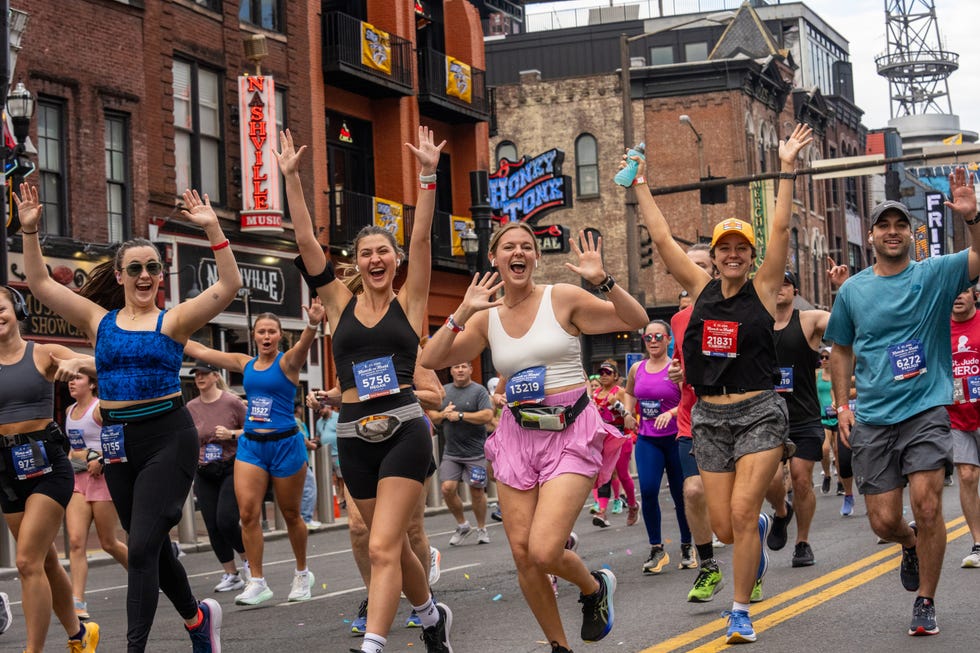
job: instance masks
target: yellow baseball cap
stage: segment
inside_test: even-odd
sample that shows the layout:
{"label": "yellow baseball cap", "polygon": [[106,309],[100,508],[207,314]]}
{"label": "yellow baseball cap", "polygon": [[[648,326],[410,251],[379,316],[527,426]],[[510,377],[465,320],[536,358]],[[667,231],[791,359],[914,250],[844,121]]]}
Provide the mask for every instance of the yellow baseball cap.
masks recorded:
{"label": "yellow baseball cap", "polygon": [[736,233],[744,237],[754,249],[756,245],[756,241],[753,228],[750,223],[734,218],[729,218],[717,224],[714,228],[710,247],[714,247],[721,238],[731,233]]}

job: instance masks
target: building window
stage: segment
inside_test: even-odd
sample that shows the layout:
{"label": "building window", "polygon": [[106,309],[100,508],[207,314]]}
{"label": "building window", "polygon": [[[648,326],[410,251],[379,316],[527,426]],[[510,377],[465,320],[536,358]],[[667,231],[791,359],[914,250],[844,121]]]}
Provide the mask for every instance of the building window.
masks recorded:
{"label": "building window", "polygon": [[130,164],[129,127],[128,116],[123,114],[107,113],[105,117],[104,139],[105,155],[108,228],[108,242],[121,242],[131,238],[131,199],[129,175]]}
{"label": "building window", "polygon": [[575,141],[577,195],[581,197],[598,196],[599,192],[598,170],[597,143],[595,137],[589,134],[582,134]]}
{"label": "building window", "polygon": [[848,263],[853,273],[862,269],[862,263],[861,246],[853,243],[848,243]]}
{"label": "building window", "polygon": [[684,44],[685,60],[687,62],[702,61],[707,60],[708,54],[708,44],[705,42],[694,42]]}
{"label": "building window", "polygon": [[176,176],[176,192],[180,195],[186,188],[194,188],[203,194],[207,193],[213,204],[223,204],[223,177],[220,102],[220,77],[217,72],[200,67],[197,63],[175,59],[173,63],[173,80]]}
{"label": "building window", "polygon": [[495,159],[498,164],[501,160],[505,159],[516,162],[518,158],[516,145],[510,141],[502,141],[497,146],[495,152]]}
{"label": "building window", "polygon": [[54,235],[67,235],[67,189],[68,185],[66,148],[65,119],[66,108],[64,102],[55,99],[41,98],[38,102],[37,114],[38,152],[38,164],[40,195],[40,200],[43,206],[44,216],[41,226],[46,233]]}
{"label": "building window", "polygon": [[192,0],[195,4],[204,8],[214,11],[221,11],[221,0]]}
{"label": "building window", "polygon": [[283,32],[283,16],[281,0],[242,0],[240,4],[239,19],[243,21],[270,31]]}
{"label": "building window", "polygon": [[800,249],[799,238],[799,230],[795,227],[791,229],[789,247],[789,252],[788,268],[795,273],[799,281],[800,268],[799,249]]}
{"label": "building window", "polygon": [[650,65],[667,65],[675,63],[673,46],[652,46],[649,50]]}

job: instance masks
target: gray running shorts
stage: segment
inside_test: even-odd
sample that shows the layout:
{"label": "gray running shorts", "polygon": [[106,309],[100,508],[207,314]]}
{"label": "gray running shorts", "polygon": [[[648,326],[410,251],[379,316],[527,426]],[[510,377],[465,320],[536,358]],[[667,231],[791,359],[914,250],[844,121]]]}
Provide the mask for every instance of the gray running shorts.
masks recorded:
{"label": "gray running shorts", "polygon": [[953,464],[966,464],[980,466],[980,430],[963,431],[961,430],[951,429],[953,444]]}
{"label": "gray running shorts", "polygon": [[709,472],[735,472],[735,462],[744,455],[766,451],[785,445],[788,439],[788,413],[785,401],[773,391],[765,391],[748,399],[731,404],[712,404],[699,399],[692,410],[692,430],[695,458],[700,469]]}

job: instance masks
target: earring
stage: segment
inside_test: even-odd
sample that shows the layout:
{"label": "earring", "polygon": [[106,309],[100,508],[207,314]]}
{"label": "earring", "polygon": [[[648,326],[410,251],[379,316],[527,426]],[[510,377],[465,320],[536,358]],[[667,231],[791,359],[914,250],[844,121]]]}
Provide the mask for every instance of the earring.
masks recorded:
{"label": "earring", "polygon": [[356,264],[355,263],[354,268],[355,272],[359,272],[360,270],[358,265]]}
{"label": "earring", "polygon": [[497,267],[496,264],[495,259],[491,259],[490,262],[490,267],[494,269]]}

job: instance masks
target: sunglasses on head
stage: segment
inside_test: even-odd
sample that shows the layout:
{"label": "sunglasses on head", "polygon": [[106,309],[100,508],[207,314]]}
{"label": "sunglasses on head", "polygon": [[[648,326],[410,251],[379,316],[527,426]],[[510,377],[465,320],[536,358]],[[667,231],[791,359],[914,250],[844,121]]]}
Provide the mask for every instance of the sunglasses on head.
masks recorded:
{"label": "sunglasses on head", "polygon": [[129,276],[135,278],[140,276],[145,268],[146,272],[151,276],[159,275],[163,269],[162,263],[158,261],[148,261],[145,265],[142,263],[134,261],[127,265],[124,269]]}
{"label": "sunglasses on head", "polygon": [[662,342],[666,339],[667,335],[662,333],[655,333],[653,334],[645,334],[641,337],[645,342],[649,343],[654,341],[658,342]]}

